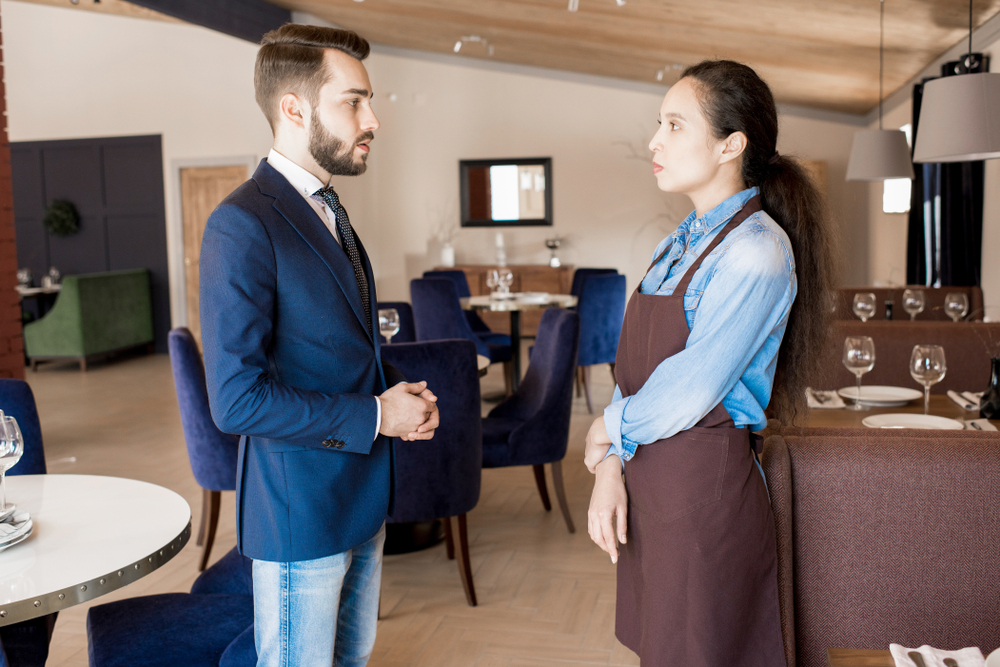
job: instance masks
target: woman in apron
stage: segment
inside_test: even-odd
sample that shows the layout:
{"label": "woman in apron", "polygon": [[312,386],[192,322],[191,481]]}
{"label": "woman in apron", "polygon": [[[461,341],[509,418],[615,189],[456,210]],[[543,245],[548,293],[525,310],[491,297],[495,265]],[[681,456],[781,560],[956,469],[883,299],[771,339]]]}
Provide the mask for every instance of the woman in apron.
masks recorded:
{"label": "woman in apron", "polygon": [[654,252],[652,265],[628,303],[615,366],[617,385],[614,399],[587,435],[586,464],[596,477],[588,520],[591,538],[617,562],[616,636],[640,656],[642,667],[782,667],[786,664],[779,616],[774,525],[763,475],[754,456],[752,432],[766,427],[765,407],[779,420],[789,422],[802,402],[813,350],[825,334],[831,261],[823,200],[799,165],[776,151],[778,116],[770,89],[749,67],[730,61],[707,61],[687,69],[666,94],[658,115],[660,126],[650,143],[655,178],[661,191],[688,195],[696,208]]}

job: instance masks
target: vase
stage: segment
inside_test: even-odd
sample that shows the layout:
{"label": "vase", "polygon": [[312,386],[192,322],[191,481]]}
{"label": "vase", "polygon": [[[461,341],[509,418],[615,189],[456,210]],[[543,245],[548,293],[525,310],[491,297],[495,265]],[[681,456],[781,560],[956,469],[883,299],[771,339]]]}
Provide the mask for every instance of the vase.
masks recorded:
{"label": "vase", "polygon": [[1000,357],[994,357],[991,361],[992,368],[990,382],[988,387],[981,400],[980,409],[980,417],[990,419],[1000,419]]}
{"label": "vase", "polygon": [[441,248],[440,255],[441,266],[446,267],[455,267],[455,251],[453,246],[449,243],[444,243]]}

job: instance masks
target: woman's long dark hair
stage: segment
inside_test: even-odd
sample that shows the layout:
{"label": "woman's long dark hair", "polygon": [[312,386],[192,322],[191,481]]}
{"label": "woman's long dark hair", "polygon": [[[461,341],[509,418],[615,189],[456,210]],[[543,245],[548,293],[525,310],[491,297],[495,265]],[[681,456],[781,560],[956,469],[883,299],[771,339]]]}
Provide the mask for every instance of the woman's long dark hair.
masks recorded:
{"label": "woman's long dark hair", "polygon": [[746,135],[748,142],[742,156],[742,177],[747,186],[757,186],[760,190],[763,209],[783,228],[790,239],[795,260],[798,289],[778,357],[769,413],[783,423],[790,426],[805,403],[804,391],[808,381],[815,374],[817,362],[828,332],[831,290],[834,283],[834,247],[825,200],[811,179],[795,160],[777,153],[778,118],[773,96],[768,86],[750,67],[733,61],[703,61],[686,69],[681,78],[689,77],[697,82],[696,88],[703,110],[716,138],[721,140],[738,131]]}

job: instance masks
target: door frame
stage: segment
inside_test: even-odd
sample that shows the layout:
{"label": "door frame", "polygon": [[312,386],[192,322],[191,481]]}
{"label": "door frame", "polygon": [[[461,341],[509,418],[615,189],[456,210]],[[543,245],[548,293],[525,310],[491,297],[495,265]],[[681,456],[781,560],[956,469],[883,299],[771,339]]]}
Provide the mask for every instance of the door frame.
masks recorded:
{"label": "door frame", "polygon": [[184,261],[184,245],[181,184],[181,170],[187,168],[236,166],[243,165],[247,167],[248,178],[254,173],[258,162],[256,156],[248,154],[228,157],[181,158],[171,160],[169,167],[170,189],[168,223],[167,227],[168,263],[170,278],[171,310],[172,327],[187,326],[187,285]]}

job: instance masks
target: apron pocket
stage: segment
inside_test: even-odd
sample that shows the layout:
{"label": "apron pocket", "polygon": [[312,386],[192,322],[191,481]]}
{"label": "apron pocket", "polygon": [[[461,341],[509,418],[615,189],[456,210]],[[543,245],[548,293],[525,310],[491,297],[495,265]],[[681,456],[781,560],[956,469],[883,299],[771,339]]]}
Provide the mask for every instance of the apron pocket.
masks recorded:
{"label": "apron pocket", "polygon": [[670,438],[639,447],[637,454],[625,468],[626,485],[629,497],[629,512],[635,511],[661,523],[671,522],[709,504],[719,501],[722,497],[729,451],[729,435],[684,431]]}

